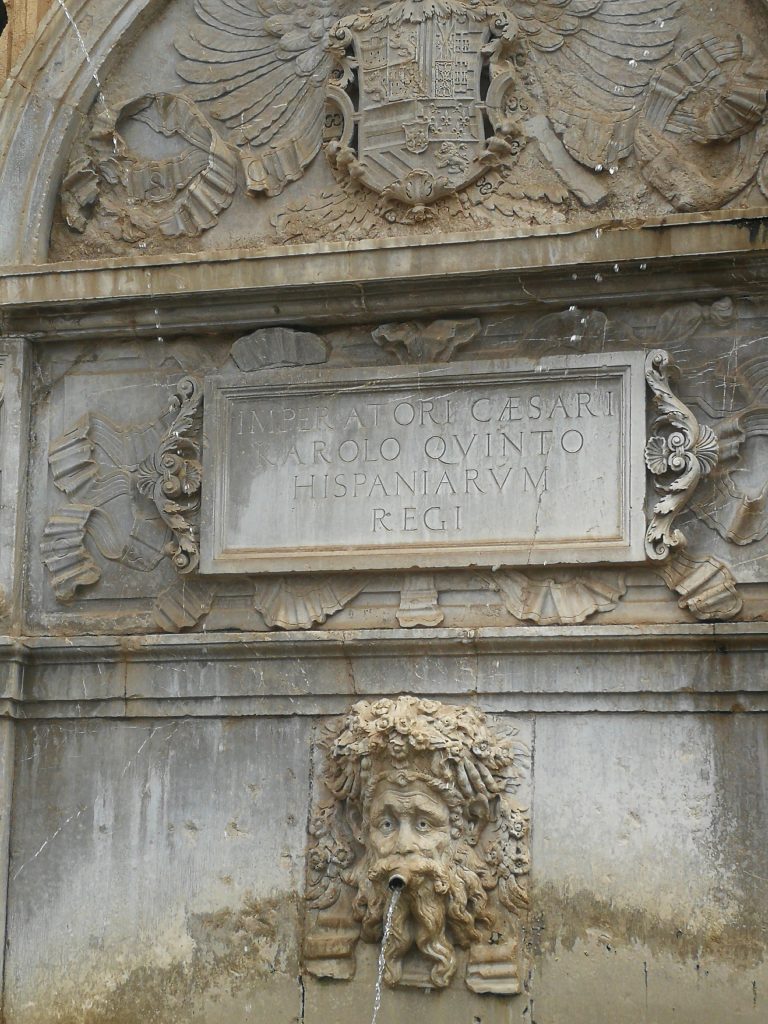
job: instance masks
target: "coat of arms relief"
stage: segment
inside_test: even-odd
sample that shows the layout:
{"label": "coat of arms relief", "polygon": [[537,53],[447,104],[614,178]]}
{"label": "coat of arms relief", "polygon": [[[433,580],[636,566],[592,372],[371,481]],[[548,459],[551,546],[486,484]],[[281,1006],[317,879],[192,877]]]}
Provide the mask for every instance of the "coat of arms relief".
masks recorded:
{"label": "coat of arms relief", "polygon": [[[76,145],[62,191],[62,209],[69,231],[122,244],[199,236],[225,217],[233,202],[247,219],[245,196],[268,205],[274,240],[365,237],[401,232],[428,219],[449,230],[493,227],[511,217],[525,224],[573,221],[592,209],[605,218],[763,205],[768,189],[766,110],[768,64],[744,27],[759,41],[767,14],[754,8],[729,25],[718,2],[702,17],[684,0],[404,0],[364,5],[348,0],[199,0],[179,14],[175,70],[165,73],[156,93],[109,100],[109,109],[95,110],[89,130]],[[150,154],[139,154],[128,144],[133,120],[155,132],[158,144]],[[311,168],[311,184],[300,181]]]}

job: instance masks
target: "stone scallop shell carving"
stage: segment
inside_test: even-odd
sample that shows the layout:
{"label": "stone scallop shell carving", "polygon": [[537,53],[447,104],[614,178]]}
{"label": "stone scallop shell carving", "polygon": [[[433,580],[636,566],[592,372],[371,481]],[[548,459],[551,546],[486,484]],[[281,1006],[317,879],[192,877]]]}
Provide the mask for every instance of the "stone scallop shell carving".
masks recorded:
{"label": "stone scallop shell carving", "polygon": [[253,600],[254,607],[260,612],[268,626],[286,629],[307,629],[316,624],[322,624],[332,614],[340,610],[362,590],[365,581],[345,578],[322,577],[303,581],[287,580],[283,578],[256,584]]}
{"label": "stone scallop shell carving", "polygon": [[593,573],[583,573],[561,581],[550,578],[539,580],[511,570],[500,569],[494,572],[477,574],[499,594],[508,611],[518,619],[540,625],[572,625],[581,623],[594,614],[613,610],[627,591],[624,574],[616,573],[599,574]]}

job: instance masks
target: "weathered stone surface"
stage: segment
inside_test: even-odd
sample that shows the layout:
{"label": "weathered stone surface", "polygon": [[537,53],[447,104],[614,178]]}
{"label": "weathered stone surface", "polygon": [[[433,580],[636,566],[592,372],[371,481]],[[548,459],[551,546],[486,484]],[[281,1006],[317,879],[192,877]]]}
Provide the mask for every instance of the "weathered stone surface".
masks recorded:
{"label": "weathered stone surface", "polygon": [[[441,821],[420,852],[460,851],[442,878],[455,882],[459,860],[486,883],[460,925],[440,924],[441,894],[426,891],[444,956],[403,965],[402,984],[386,989],[377,1024],[510,1024],[764,1023],[766,985],[768,634],[766,144],[766,3],[730,0],[697,5],[655,0],[340,3],[269,0],[69,0],[52,8],[0,98],[0,630],[0,905],[3,930],[3,1020],[9,1024],[337,1024],[372,1019],[380,916],[353,904],[369,891],[365,858],[409,857],[406,827],[429,800]],[[575,565],[487,560],[482,538],[513,547],[532,520],[495,501],[476,514],[467,565],[363,557],[355,524],[307,502],[292,524],[272,478],[265,498],[243,500],[229,527],[245,535],[268,500],[286,563],[332,536],[337,563],[302,572],[199,572],[200,536],[213,525],[199,498],[209,469],[227,461],[245,486],[244,455],[219,437],[224,422],[204,400],[205,379],[261,381],[260,408],[318,410],[317,389],[339,407],[407,379],[414,404],[479,397],[478,367],[525,365],[548,395],[555,366],[614,365],[645,364],[646,410],[633,397],[630,418],[640,443],[602,425],[587,460],[547,513],[567,540],[591,530],[593,557]],[[595,561],[622,491],[620,471],[636,465],[646,506],[637,505],[641,560]],[[499,739],[513,730],[530,754],[515,792],[500,791]],[[377,833],[382,790],[399,816],[395,851]],[[329,799],[337,836],[353,835],[350,860],[315,825]],[[527,881],[529,905],[503,915],[495,897]],[[414,472],[423,424],[397,424]],[[465,717],[473,736],[434,738],[435,724]],[[517,824],[519,848],[494,846],[495,825]],[[305,910],[325,880],[339,901]],[[451,443],[450,422],[428,422],[439,442]],[[400,926],[426,923],[406,900]],[[323,946],[311,932],[323,914]]]}
{"label": "weathered stone surface", "polygon": [[447,988],[459,972],[469,990],[478,994],[517,995],[522,991],[520,929],[528,908],[527,889],[530,799],[526,783],[530,761],[530,737],[524,739],[513,725],[501,734],[479,710],[401,695],[397,700],[359,701],[341,721],[329,727],[320,744],[324,754],[320,777],[322,795],[316,800],[309,827],[306,900],[309,913],[302,954],[306,970],[315,977],[348,980],[355,975],[357,941],[381,944],[384,981],[391,987]]}
{"label": "weathered stone surface", "polygon": [[429,373],[380,369],[374,379],[345,371],[282,374],[238,380],[214,379],[207,386],[205,429],[208,441],[204,478],[202,572],[267,572],[367,568],[444,567],[454,565],[519,565],[642,560],[644,473],[639,464],[645,426],[642,355],[631,353],[507,363],[464,362],[454,368],[431,368]]}

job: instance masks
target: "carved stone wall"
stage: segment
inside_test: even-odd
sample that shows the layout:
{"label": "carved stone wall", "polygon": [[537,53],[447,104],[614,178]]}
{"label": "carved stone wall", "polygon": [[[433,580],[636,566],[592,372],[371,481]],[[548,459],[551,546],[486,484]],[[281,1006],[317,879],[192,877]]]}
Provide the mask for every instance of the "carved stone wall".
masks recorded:
{"label": "carved stone wall", "polygon": [[519,737],[500,738],[477,710],[408,697],[356,704],[339,726],[331,727],[325,741],[326,758],[321,778],[327,796],[316,804],[311,821],[307,893],[310,920],[304,944],[305,968],[320,978],[348,979],[354,975],[356,940],[381,944],[388,986],[449,987],[458,969],[457,948],[465,949],[464,982],[472,992],[501,995],[520,994],[520,922],[527,910],[529,806],[519,799],[531,751]]}
{"label": "carved stone wall", "polygon": [[[102,345],[41,352],[35,396],[37,446],[31,485],[36,513],[29,538],[37,554],[28,568],[37,603],[30,610],[26,629],[59,632],[81,629],[101,633],[239,628],[248,630],[408,626],[575,625],[582,623],[729,621],[763,619],[767,580],[762,570],[760,418],[761,356],[753,356],[731,371],[720,355],[724,341],[738,331],[748,353],[760,342],[761,321],[740,320],[740,306],[728,298],[705,304],[676,304],[623,316],[575,307],[541,317],[476,318],[469,333],[462,320],[360,326],[344,331],[298,332],[281,328],[256,331],[232,343],[145,342],[131,352]],[[264,367],[358,364],[367,375],[404,359],[429,359],[435,339],[438,358],[471,368],[490,357],[590,352],[595,338],[617,350],[646,353],[648,388],[647,505],[649,553],[645,565],[560,567],[554,572],[534,563],[423,572],[384,571],[362,566],[355,573],[279,573],[199,574],[203,378],[248,371],[255,382]],[[442,467],[442,490],[456,489],[459,477]],[[715,400],[723,388],[733,397],[725,410]],[[383,493],[383,478],[369,474],[365,479]],[[654,356],[660,345],[668,346],[669,356]],[[753,554],[745,561],[740,551],[750,546]],[[209,456],[208,479],[216,472]]]}
{"label": "carved stone wall", "polygon": [[[3,1024],[355,1024],[373,1018],[380,956],[383,986],[376,1024],[601,1024],[764,1024],[768,988],[768,454],[767,7],[763,0],[394,0],[376,5],[330,0],[69,0],[51,5],[33,47],[15,65],[0,102],[0,960]],[[0,45],[16,47],[45,5],[15,5]]]}

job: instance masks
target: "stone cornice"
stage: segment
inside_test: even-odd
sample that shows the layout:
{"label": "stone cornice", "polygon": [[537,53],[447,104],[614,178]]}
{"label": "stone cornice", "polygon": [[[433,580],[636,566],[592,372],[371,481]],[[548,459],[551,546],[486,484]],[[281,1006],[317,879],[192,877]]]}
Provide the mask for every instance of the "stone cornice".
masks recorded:
{"label": "stone cornice", "polygon": [[470,698],[486,709],[522,712],[751,712],[768,710],[768,624],[698,624],[686,626],[617,626],[329,631],[125,637],[35,637],[0,639],[3,686],[0,695],[0,714],[21,719],[59,717],[133,717],[336,714],[355,698],[393,693],[392,679],[406,666],[409,674],[395,690],[449,699]]}
{"label": "stone cornice", "polygon": [[[663,300],[761,294],[768,289],[768,224],[765,207],[750,211],[679,215],[640,226],[593,226],[515,237],[482,234],[360,243],[289,246],[256,253],[238,251],[0,268],[0,324],[3,334],[45,341],[174,336],[251,329],[255,326],[282,323],[313,325],[371,322],[388,318],[500,309],[542,310],[570,303],[604,306],[637,298]],[[674,259],[675,275],[668,273]]]}

